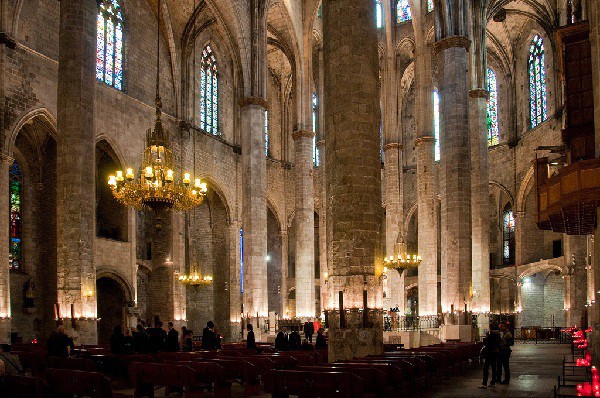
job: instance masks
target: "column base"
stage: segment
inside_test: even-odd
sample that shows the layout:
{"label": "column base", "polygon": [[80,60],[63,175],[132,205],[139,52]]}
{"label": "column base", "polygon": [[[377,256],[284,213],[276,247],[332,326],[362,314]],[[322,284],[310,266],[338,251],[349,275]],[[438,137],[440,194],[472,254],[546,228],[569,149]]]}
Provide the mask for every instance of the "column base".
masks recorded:
{"label": "column base", "polygon": [[477,314],[477,323],[478,335],[480,338],[484,337],[486,333],[489,329],[490,318],[489,314],[480,313],[482,314]]}
{"label": "column base", "polygon": [[465,342],[471,342],[473,339],[473,330],[471,325],[440,325],[440,337],[442,341],[447,341],[449,340]]}
{"label": "column base", "polygon": [[4,318],[0,319],[0,344],[10,344],[11,342],[11,328],[12,322],[11,318]]}
{"label": "column base", "polygon": [[363,324],[363,312],[355,310],[345,312],[345,327],[340,328],[340,318],[339,311],[328,311],[329,331],[329,345],[328,358],[329,362],[333,362],[383,353],[383,314],[382,310],[370,310],[365,324]]}
{"label": "column base", "polygon": [[76,346],[87,345],[98,345],[97,320],[95,319],[77,319],[73,322],[69,319],[64,319],[63,324],[65,327],[67,335],[73,338],[73,341]]}

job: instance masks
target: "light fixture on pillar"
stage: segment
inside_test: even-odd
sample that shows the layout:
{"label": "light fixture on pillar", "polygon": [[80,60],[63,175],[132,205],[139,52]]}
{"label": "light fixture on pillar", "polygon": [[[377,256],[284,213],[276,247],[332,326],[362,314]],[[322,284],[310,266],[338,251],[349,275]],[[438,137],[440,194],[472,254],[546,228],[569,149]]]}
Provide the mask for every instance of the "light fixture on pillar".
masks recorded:
{"label": "light fixture on pillar", "polygon": [[[162,113],[162,102],[160,94],[160,23],[158,23],[157,38],[158,47],[157,56],[156,97],[156,116],[154,130],[148,128],[145,139],[146,147],[143,153],[143,159],[136,176],[132,168],[126,169],[125,173],[121,170],[110,176],[108,182],[114,197],[123,205],[140,210],[153,210],[157,216],[164,210],[189,211],[202,203],[207,191],[207,185],[198,178],[192,179],[191,173],[181,173],[181,180],[176,179],[176,171],[174,155],[170,147],[169,133],[163,128],[161,119]],[[159,22],[161,1],[159,1]]]}
{"label": "light fixture on pillar", "polygon": [[408,254],[407,252],[406,243],[402,242],[396,245],[396,255],[392,255],[384,258],[384,268],[397,270],[400,275],[406,269],[417,268],[420,264],[422,260],[421,256],[417,254]]}

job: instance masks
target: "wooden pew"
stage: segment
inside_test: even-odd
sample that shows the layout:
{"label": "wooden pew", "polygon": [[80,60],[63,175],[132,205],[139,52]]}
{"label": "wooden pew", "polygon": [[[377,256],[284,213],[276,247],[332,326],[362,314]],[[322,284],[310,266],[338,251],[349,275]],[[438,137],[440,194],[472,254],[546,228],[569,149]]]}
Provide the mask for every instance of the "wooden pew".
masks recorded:
{"label": "wooden pew", "polygon": [[64,397],[83,396],[95,398],[112,398],[116,396],[113,394],[110,380],[98,372],[88,372],[69,369],[58,369],[50,368],[46,370],[46,382],[48,383],[52,396]]}
{"label": "wooden pew", "polygon": [[78,358],[69,358],[49,357],[47,364],[48,368],[61,369],[67,369],[83,371],[88,372],[98,372],[99,370],[98,366],[95,362],[90,359]]}
{"label": "wooden pew", "polygon": [[207,362],[190,361],[186,362],[175,362],[184,365],[194,370],[199,385],[206,385],[209,389],[213,389],[215,398],[231,398],[231,382],[226,381],[224,368],[219,364],[212,362]]}
{"label": "wooden pew", "polygon": [[277,370],[273,372],[273,384],[272,397],[277,398],[286,398],[290,395],[296,395],[302,398],[314,398],[318,397],[327,398],[331,397],[350,398],[360,398],[364,396],[363,380],[350,372],[320,372],[289,370]]}
{"label": "wooden pew", "polygon": [[223,366],[226,380],[230,382],[237,382],[244,386],[244,396],[258,395],[260,391],[260,380],[258,372],[255,365],[241,358],[216,358],[214,359],[202,359],[202,361],[207,361],[217,363],[222,366]]}
{"label": "wooden pew", "polygon": [[8,375],[0,378],[0,391],[3,397],[37,398],[42,398],[48,395],[48,386],[43,379],[37,377],[23,376],[16,376]]}
{"label": "wooden pew", "polygon": [[185,389],[186,397],[203,398],[203,385],[199,383],[195,372],[188,366],[171,363],[143,363],[135,362],[130,365],[130,373],[134,386],[134,398],[145,396],[152,398],[154,397],[154,386],[166,386],[168,391],[172,388],[179,389]]}
{"label": "wooden pew", "polygon": [[371,367],[367,365],[357,366],[336,366],[336,364],[332,364],[329,366],[301,366],[296,369],[303,371],[322,372],[342,372],[351,373],[361,378],[364,384],[364,389],[365,395],[378,396],[387,396],[394,392],[391,384],[388,384],[388,378],[386,373],[382,370]]}

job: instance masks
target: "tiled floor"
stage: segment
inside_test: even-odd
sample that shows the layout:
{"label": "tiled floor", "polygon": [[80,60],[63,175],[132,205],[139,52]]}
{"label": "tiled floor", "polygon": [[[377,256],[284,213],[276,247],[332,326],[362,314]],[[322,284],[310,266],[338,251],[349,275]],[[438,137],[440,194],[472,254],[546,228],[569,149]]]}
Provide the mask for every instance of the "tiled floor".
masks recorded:
{"label": "tiled floor", "polygon": [[561,372],[562,358],[570,353],[568,345],[544,344],[517,344],[513,348],[513,352],[511,356],[511,385],[498,385],[494,388],[483,389],[477,388],[482,382],[482,367],[470,370],[464,375],[454,376],[443,381],[430,391],[422,395],[422,397],[443,398],[506,397],[512,398],[536,397],[552,397],[552,390],[557,381],[557,377]]}

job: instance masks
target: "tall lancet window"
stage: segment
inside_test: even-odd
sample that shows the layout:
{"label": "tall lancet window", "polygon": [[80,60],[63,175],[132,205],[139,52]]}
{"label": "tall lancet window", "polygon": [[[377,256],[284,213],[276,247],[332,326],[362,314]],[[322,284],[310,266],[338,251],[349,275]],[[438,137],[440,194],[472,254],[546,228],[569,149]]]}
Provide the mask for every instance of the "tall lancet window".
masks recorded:
{"label": "tall lancet window", "polygon": [[434,9],[434,0],[428,0],[428,4],[427,2],[428,8],[428,12],[432,12]]}
{"label": "tall lancet window", "polygon": [[435,142],[434,157],[435,161],[439,161],[441,159],[440,140],[440,99],[438,91],[434,91],[433,95],[434,115],[434,134]]}
{"label": "tall lancet window", "polygon": [[514,265],[515,261],[515,222],[514,215],[510,203],[505,206],[503,214],[503,245],[502,249],[503,255],[503,265]]}
{"label": "tall lancet window", "polygon": [[10,216],[9,225],[10,229],[9,234],[9,243],[10,247],[9,252],[9,268],[12,270],[20,270],[22,267],[22,204],[23,176],[19,164],[15,159],[9,170],[9,198]]}
{"label": "tall lancet window", "polygon": [[123,19],[121,7],[118,0],[101,0],[99,4],[99,10],[97,16],[97,40],[96,75],[97,79],[119,90],[122,90],[123,80]]}
{"label": "tall lancet window", "polygon": [[217,61],[209,44],[204,49],[202,53],[200,80],[200,128],[208,133],[215,135],[219,135],[218,124],[218,74]]}
{"label": "tall lancet window", "polygon": [[399,0],[397,4],[397,23],[400,23],[408,21],[412,19],[412,15],[410,5],[408,0]]}
{"label": "tall lancet window", "polygon": [[530,99],[530,110],[531,128],[535,127],[547,119],[547,97],[546,76],[545,57],[543,39],[537,34],[533,39],[531,43],[528,63]]}
{"label": "tall lancet window", "polygon": [[499,133],[498,110],[498,95],[496,74],[494,73],[492,69],[488,68],[487,73],[487,89],[489,93],[489,99],[487,102],[487,118],[488,140],[488,146],[499,145]]}
{"label": "tall lancet window", "polygon": [[382,0],[376,0],[375,3],[375,11],[376,27],[378,28],[382,28],[383,26],[383,7],[381,1]]}
{"label": "tall lancet window", "polygon": [[313,133],[316,133],[313,137],[313,160],[314,166],[319,167],[319,152],[316,143],[316,134],[318,126],[318,101],[317,94],[313,92],[312,97],[312,115]]}

